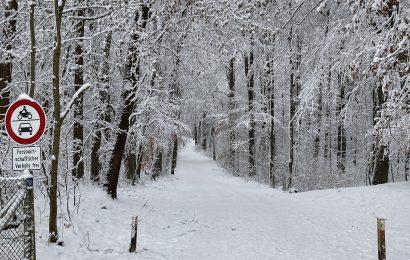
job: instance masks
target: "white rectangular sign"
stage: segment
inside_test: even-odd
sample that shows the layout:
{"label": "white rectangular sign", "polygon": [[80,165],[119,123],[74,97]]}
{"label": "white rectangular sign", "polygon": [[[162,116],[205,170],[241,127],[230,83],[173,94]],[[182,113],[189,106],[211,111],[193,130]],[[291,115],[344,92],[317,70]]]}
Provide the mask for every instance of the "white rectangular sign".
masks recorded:
{"label": "white rectangular sign", "polygon": [[32,146],[30,147],[13,147],[12,162],[14,171],[24,171],[25,169],[32,170],[40,170],[41,168],[41,148],[38,146]]}

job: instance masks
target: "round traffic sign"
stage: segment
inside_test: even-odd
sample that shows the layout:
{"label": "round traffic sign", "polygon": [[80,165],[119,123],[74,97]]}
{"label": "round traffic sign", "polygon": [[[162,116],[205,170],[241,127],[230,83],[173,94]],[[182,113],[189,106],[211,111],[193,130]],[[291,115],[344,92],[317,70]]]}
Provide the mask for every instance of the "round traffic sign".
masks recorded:
{"label": "round traffic sign", "polygon": [[5,118],[5,122],[6,130],[10,138],[15,142],[19,144],[26,145],[30,145],[36,143],[43,135],[45,130],[46,122],[46,118],[45,113],[42,107],[35,101],[31,99],[19,99],[10,105],[6,113]]}

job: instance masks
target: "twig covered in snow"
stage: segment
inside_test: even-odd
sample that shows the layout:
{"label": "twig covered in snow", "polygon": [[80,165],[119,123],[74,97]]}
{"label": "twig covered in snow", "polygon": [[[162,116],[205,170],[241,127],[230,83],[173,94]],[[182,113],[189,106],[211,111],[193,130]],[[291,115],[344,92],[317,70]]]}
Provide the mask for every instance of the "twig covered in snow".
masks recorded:
{"label": "twig covered in snow", "polygon": [[85,83],[87,84],[82,85],[76,92],[73,96],[69,103],[67,105],[65,109],[60,115],[61,121],[63,121],[70,110],[75,101],[76,101],[81,94],[91,86],[89,83]]}

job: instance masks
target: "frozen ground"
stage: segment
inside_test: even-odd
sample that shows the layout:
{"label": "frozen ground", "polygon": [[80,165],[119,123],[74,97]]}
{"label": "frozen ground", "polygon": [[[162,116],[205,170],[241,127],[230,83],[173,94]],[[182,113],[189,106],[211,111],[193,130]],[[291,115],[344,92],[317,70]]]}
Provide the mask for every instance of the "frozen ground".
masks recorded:
{"label": "frozen ground", "polygon": [[[378,186],[319,191],[295,194],[286,193],[257,183],[247,182],[237,177],[233,177],[225,172],[206,156],[195,152],[191,142],[181,152],[175,177],[168,177],[133,188],[123,188],[119,190],[119,201],[112,201],[98,188],[81,187],[84,195],[79,213],[75,215],[71,227],[62,228],[64,239],[64,247],[47,245],[47,214],[37,211],[37,219],[42,221],[37,227],[38,260],[70,259],[100,260],[155,259],[213,259],[287,259],[292,260],[377,259],[376,232],[376,217],[387,217],[386,227],[387,259],[410,260],[410,183],[401,183]],[[137,254],[128,253],[131,217],[139,215],[138,248]],[[42,208],[41,201],[37,207]]]}

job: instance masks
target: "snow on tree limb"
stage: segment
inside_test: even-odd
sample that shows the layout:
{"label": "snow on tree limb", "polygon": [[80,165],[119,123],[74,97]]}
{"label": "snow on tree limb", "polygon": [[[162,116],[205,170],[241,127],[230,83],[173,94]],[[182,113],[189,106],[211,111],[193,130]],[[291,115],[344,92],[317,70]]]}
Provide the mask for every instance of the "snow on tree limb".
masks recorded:
{"label": "snow on tree limb", "polygon": [[86,83],[80,87],[73,96],[69,103],[67,105],[65,109],[60,115],[61,120],[62,122],[70,110],[75,101],[76,101],[81,94],[91,86],[89,83]]}

